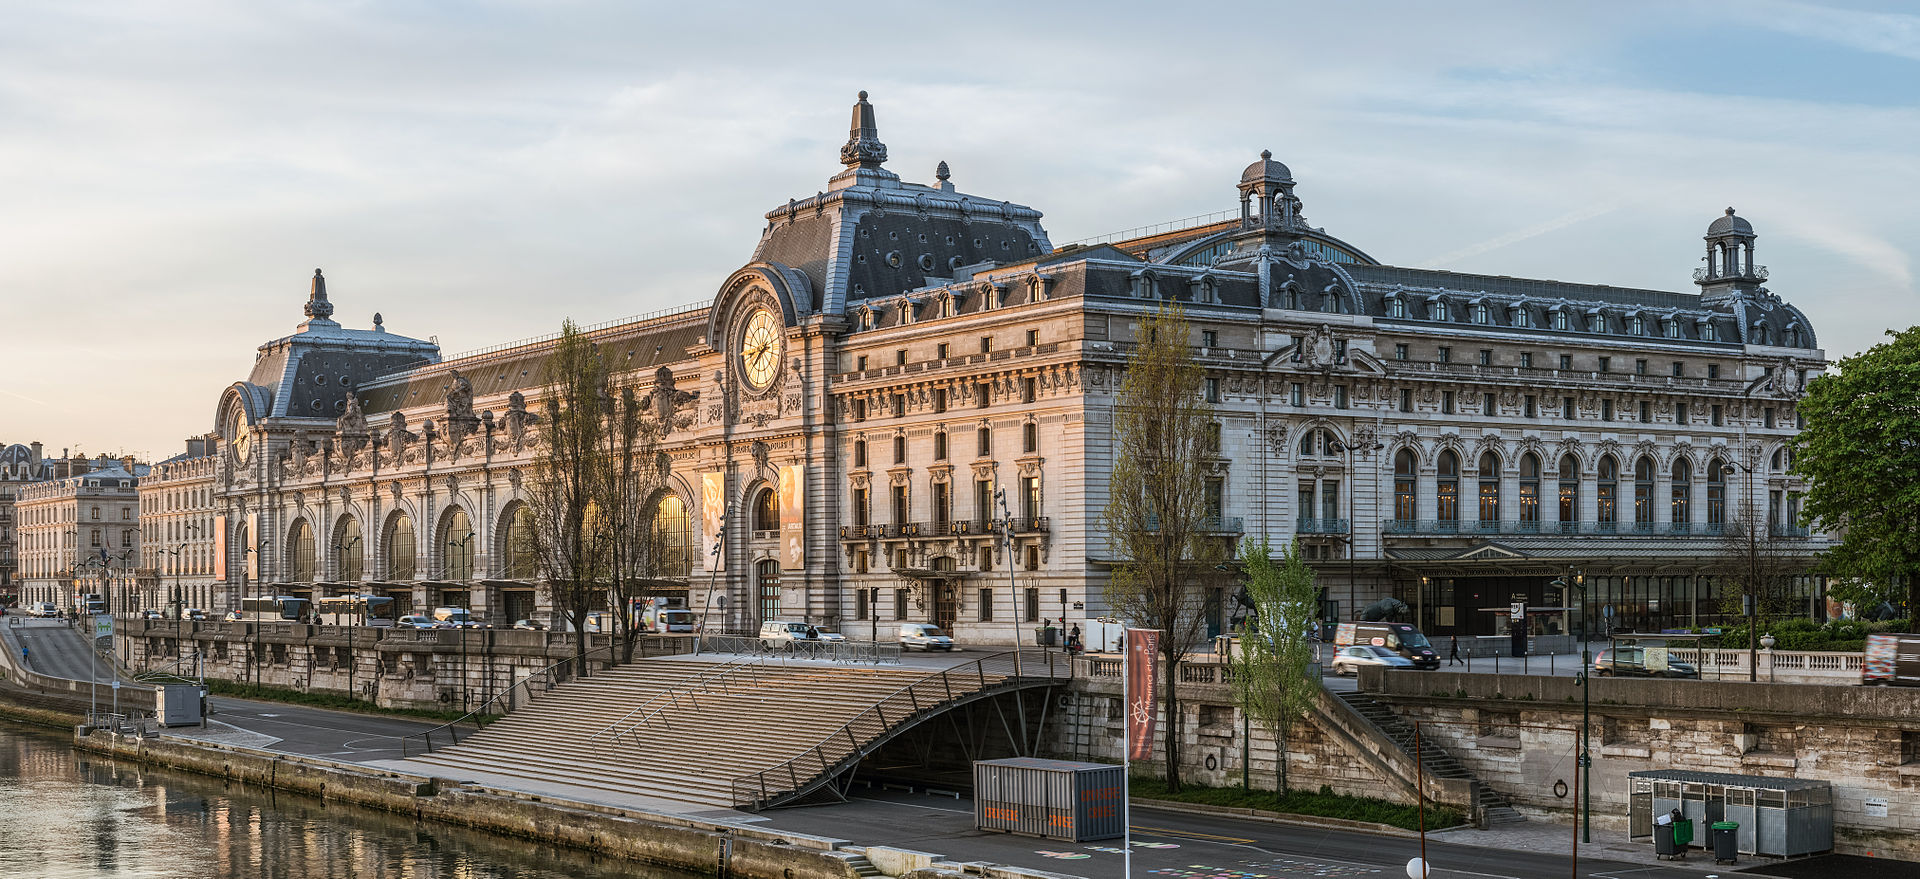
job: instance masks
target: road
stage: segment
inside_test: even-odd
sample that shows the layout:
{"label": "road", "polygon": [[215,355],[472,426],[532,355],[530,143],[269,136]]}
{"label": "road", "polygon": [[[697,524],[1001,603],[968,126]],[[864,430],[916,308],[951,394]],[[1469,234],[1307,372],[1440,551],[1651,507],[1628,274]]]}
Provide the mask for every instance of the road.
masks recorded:
{"label": "road", "polygon": [[[207,700],[211,710],[206,729],[177,728],[170,733],[297,754],[355,762],[401,758],[400,738],[436,727],[439,723],[273,702],[213,696]],[[103,710],[112,708],[114,671],[89,650],[84,635],[60,621],[8,617],[8,625],[1,627],[12,664],[21,661],[19,649],[25,646],[28,669],[44,675],[100,683],[99,699]],[[120,676],[124,688],[119,695],[124,706],[152,707],[146,687]]]}
{"label": "road", "polygon": [[[1402,877],[1408,860],[1420,855],[1420,840],[1139,807],[1132,814],[1134,875],[1188,879],[1361,879]],[[1072,843],[974,830],[971,801],[891,792],[859,792],[851,803],[774,811],[756,826],[841,838],[854,837],[861,843],[940,853],[956,861],[983,861],[1087,877],[1119,877],[1123,869],[1120,840]],[[1444,879],[1529,879],[1570,874],[1570,853],[1545,854],[1430,841],[1426,845],[1433,876]],[[1578,876],[1600,879],[1700,879],[1702,858],[1696,853],[1688,866],[1655,863],[1650,844],[1642,861],[1582,859]]]}

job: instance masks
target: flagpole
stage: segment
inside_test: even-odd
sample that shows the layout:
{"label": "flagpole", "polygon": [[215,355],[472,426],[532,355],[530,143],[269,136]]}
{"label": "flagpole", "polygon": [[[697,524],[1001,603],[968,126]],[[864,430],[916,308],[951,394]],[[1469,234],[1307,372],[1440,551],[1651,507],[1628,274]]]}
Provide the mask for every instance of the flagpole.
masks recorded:
{"label": "flagpole", "polygon": [[1122,663],[1124,737],[1123,748],[1123,794],[1122,801],[1124,878],[1131,879],[1130,770],[1132,743],[1132,705],[1130,695],[1131,638],[1129,631],[1123,628],[1121,645]]}

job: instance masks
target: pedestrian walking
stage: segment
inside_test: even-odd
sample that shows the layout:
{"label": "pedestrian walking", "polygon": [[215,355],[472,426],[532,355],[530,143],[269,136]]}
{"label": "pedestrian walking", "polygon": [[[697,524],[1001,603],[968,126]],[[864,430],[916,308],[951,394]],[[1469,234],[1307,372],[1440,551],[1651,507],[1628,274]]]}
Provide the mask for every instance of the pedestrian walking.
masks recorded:
{"label": "pedestrian walking", "polygon": [[1458,637],[1457,635],[1450,638],[1449,662],[1449,666],[1456,664],[1464,664],[1460,657],[1458,649]]}
{"label": "pedestrian walking", "polygon": [[24,645],[21,648],[22,664],[24,668],[28,665],[29,655],[29,648]]}

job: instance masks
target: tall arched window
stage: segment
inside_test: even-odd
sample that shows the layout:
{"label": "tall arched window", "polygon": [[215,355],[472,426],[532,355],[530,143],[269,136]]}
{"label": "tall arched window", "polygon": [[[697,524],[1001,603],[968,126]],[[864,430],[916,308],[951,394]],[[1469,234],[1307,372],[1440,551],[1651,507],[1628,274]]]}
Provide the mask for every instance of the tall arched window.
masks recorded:
{"label": "tall arched window", "polygon": [[1651,531],[1653,518],[1655,481],[1654,483],[1655,468],[1651,459],[1643,455],[1635,462],[1634,507],[1635,531]]}
{"label": "tall arched window", "polygon": [[753,530],[761,532],[779,531],[780,526],[780,514],[777,494],[773,488],[765,487],[756,492],[753,507]]}
{"label": "tall arched window", "polygon": [[1598,469],[1597,500],[1597,523],[1602,530],[1613,530],[1617,523],[1618,481],[1618,470],[1617,461],[1610,454],[1601,458]]}
{"label": "tall arched window", "polygon": [[1671,520],[1674,533],[1684,533],[1690,530],[1691,475],[1691,467],[1687,458],[1677,456],[1671,468]]}
{"label": "tall arched window", "polygon": [[677,495],[669,493],[662,497],[657,508],[654,521],[659,557],[656,574],[661,577],[682,578],[689,576],[691,552],[694,543],[690,526],[690,520],[684,503]]}
{"label": "tall arched window", "polygon": [[1728,467],[1724,460],[1716,457],[1709,461],[1707,477],[1707,525],[1709,533],[1718,533],[1723,530],[1726,520],[1726,478]]}
{"label": "tall arched window", "polygon": [[1459,468],[1458,457],[1450,450],[1445,450],[1437,457],[1436,494],[1436,517],[1441,528],[1450,530],[1457,525],[1459,518]]}
{"label": "tall arched window", "polygon": [[1521,457],[1519,475],[1518,519],[1522,530],[1536,530],[1539,519],[1540,485],[1540,467],[1538,457],[1529,451]]}
{"label": "tall arched window", "polygon": [[516,505],[507,519],[501,549],[503,561],[502,574],[505,579],[533,580],[537,569],[535,548],[534,517],[528,505]]}
{"label": "tall arched window", "polygon": [[414,527],[409,516],[402,514],[396,516],[390,521],[385,539],[387,568],[386,579],[397,581],[414,580],[417,576],[417,551]]}
{"label": "tall arched window", "polygon": [[288,550],[288,578],[290,582],[307,583],[315,581],[315,551],[313,530],[307,520],[303,518],[296,521],[289,535]]}
{"label": "tall arched window", "polygon": [[1400,522],[1412,522],[1416,517],[1415,477],[1416,473],[1416,461],[1412,450],[1403,449],[1395,456],[1395,496],[1394,519]]}
{"label": "tall arched window", "polygon": [[1560,460],[1558,470],[1558,518],[1561,532],[1573,532],[1578,530],[1579,516],[1579,462],[1573,454],[1565,454]]}
{"label": "tall arched window", "polygon": [[351,583],[361,580],[364,575],[365,550],[361,526],[357,519],[348,515],[342,519],[339,525],[333,547],[336,555],[339,577],[343,581]]}
{"label": "tall arched window", "polygon": [[475,537],[470,518],[464,510],[455,508],[449,516],[442,537],[442,549],[444,553],[443,578],[449,580],[464,580],[472,578],[475,552]]}
{"label": "tall arched window", "polygon": [[248,568],[248,560],[247,553],[251,549],[250,532],[247,525],[243,522],[236,524],[233,534],[233,541],[228,556],[228,565],[237,565],[237,576],[235,571],[229,571],[229,577],[237,582],[244,579],[244,573]]}
{"label": "tall arched window", "polygon": [[1482,454],[1479,463],[1478,504],[1478,518],[1483,530],[1495,530],[1500,519],[1500,484],[1501,474],[1500,463],[1496,455],[1489,451]]}

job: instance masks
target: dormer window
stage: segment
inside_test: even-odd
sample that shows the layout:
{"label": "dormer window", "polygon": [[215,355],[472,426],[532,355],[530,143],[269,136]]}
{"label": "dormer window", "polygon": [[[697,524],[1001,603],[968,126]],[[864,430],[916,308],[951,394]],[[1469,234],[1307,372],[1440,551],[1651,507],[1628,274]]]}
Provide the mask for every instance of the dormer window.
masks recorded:
{"label": "dormer window", "polygon": [[1451,315],[1449,303],[1443,298],[1435,298],[1430,303],[1430,319],[1437,321],[1451,321]]}
{"label": "dormer window", "polygon": [[1664,335],[1668,338],[1673,338],[1677,339],[1682,337],[1682,329],[1680,321],[1676,318],[1670,318],[1663,321],[1663,327]]}
{"label": "dormer window", "polygon": [[1481,325],[1486,325],[1491,323],[1491,307],[1485,303],[1477,303],[1472,306],[1472,319],[1473,323]]}
{"label": "dormer window", "polygon": [[1531,315],[1530,310],[1524,305],[1517,305],[1513,307],[1513,318],[1512,322],[1513,326],[1521,328],[1532,327]]}
{"label": "dormer window", "polygon": [[1389,317],[1398,318],[1404,318],[1407,316],[1406,309],[1406,301],[1401,297],[1396,295],[1392,295],[1386,298],[1386,309]]}
{"label": "dormer window", "polygon": [[1600,312],[1596,311],[1588,314],[1588,331],[1592,333],[1605,333],[1607,329],[1605,315]]}
{"label": "dormer window", "polygon": [[1707,320],[1700,323],[1699,328],[1699,336],[1702,341],[1717,341],[1717,331],[1716,326],[1711,320]]}
{"label": "dormer window", "polygon": [[1564,331],[1569,329],[1570,322],[1568,315],[1564,310],[1557,309],[1551,312],[1552,329]]}
{"label": "dormer window", "polygon": [[1645,335],[1645,320],[1642,315],[1636,314],[1630,317],[1628,321],[1628,334],[1637,336]]}

